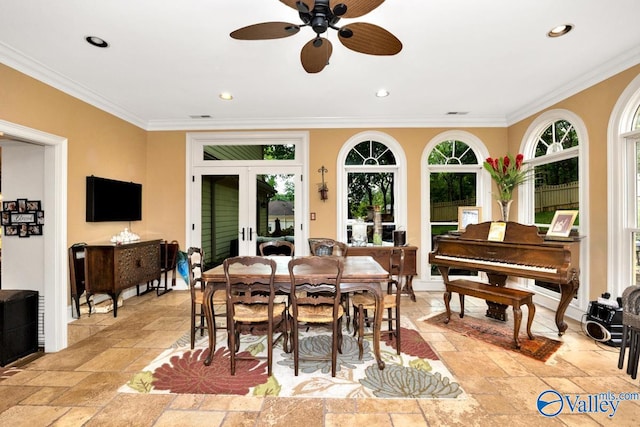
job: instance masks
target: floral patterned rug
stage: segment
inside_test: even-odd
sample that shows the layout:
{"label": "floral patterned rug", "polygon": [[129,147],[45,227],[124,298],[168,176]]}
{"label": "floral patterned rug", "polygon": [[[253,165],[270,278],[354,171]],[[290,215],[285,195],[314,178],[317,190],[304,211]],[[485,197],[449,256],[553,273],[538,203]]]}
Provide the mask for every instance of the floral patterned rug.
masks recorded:
{"label": "floral patterned rug", "polygon": [[221,332],[217,338],[218,345],[210,366],[204,366],[203,361],[208,353],[206,336],[197,343],[195,350],[189,350],[189,336],[184,336],[120,388],[120,392],[139,393],[211,394],[333,398],[357,397],[438,399],[443,398],[464,398],[465,394],[455,379],[430,346],[407,319],[403,319],[402,340],[402,353],[398,355],[395,348],[395,340],[381,341],[381,353],[386,365],[385,370],[379,370],[372,352],[372,342],[365,339],[363,359],[359,360],[357,340],[348,332],[344,330],[342,354],[338,354],[336,377],[331,377],[329,361],[302,361],[304,355],[330,355],[331,339],[329,330],[319,332],[317,327],[300,334],[300,358],[299,375],[294,377],[293,364],[293,354],[284,352],[281,341],[273,349],[273,373],[270,378],[267,374],[266,358],[259,358],[266,355],[266,337],[261,335],[241,335],[241,350],[255,356],[255,360],[236,360],[236,375],[230,375],[230,364],[225,331]]}

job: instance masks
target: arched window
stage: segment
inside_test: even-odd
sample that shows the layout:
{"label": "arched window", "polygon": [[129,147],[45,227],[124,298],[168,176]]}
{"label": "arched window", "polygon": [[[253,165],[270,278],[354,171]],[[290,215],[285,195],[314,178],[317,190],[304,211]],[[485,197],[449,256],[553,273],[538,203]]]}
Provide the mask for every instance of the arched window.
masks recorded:
{"label": "arched window", "polygon": [[[430,142],[424,150],[422,163],[423,175],[422,232],[422,265],[428,265],[428,254],[433,246],[433,240],[435,236],[459,229],[458,219],[459,207],[482,207],[490,201],[490,181],[484,178],[482,163],[489,154],[481,141],[470,133],[459,131],[450,131],[439,135]],[[422,273],[423,280],[440,281],[440,274],[436,267],[431,266],[430,270]],[[478,222],[492,215],[488,206],[483,212]],[[477,275],[477,272],[455,271],[454,275]]]}
{"label": "arched window", "polygon": [[608,242],[607,275],[608,291],[613,296],[620,296],[627,286],[640,284],[638,273],[640,266],[640,204],[640,76],[637,76],[629,85],[621,95],[613,110],[609,123],[608,146],[608,219]]}
{"label": "arched window", "polygon": [[406,229],[406,160],[400,144],[388,135],[378,132],[363,132],[351,138],[346,142],[338,156],[338,193],[340,197],[338,205],[338,239],[347,242],[352,243],[352,225],[361,220],[367,225],[368,243],[373,243],[373,227],[374,207],[380,207],[382,222],[382,243],[393,243],[393,231],[401,227]]}
{"label": "arched window", "polygon": [[[551,110],[540,115],[530,126],[525,134],[521,151],[524,155],[525,161],[535,172],[535,178],[522,185],[519,197],[518,221],[522,223],[537,225],[541,233],[546,233],[557,210],[578,211],[578,216],[572,228],[572,234],[584,236],[586,232],[585,188],[586,170],[586,162],[583,155],[586,149],[586,127],[578,116],[568,110]],[[571,305],[584,307],[588,294],[588,283],[585,279],[588,273],[586,262],[587,244],[585,239],[570,244],[581,247],[574,253],[574,257],[580,256],[580,259],[572,259],[572,265],[580,265],[581,277],[581,284],[578,294],[578,300]],[[555,308],[561,289],[556,285],[535,281],[536,293],[547,300],[542,304]]]}

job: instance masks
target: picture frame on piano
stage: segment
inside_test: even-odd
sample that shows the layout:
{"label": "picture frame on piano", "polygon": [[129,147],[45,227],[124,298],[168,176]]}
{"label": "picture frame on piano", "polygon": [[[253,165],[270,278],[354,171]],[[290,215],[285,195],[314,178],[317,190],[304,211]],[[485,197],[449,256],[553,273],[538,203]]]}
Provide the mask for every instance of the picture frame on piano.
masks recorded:
{"label": "picture frame on piano", "polygon": [[546,234],[547,237],[568,237],[578,214],[578,210],[559,210],[555,212],[555,213],[549,228]]}
{"label": "picture frame on piano", "polygon": [[475,206],[458,206],[458,231],[465,231],[467,225],[474,224],[478,224],[481,222],[482,212],[482,208]]}

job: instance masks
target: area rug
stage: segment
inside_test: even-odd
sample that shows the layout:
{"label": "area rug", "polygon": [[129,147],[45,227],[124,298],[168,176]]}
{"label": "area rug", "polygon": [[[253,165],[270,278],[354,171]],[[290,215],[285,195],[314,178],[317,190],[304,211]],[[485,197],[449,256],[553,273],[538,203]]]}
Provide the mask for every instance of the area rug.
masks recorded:
{"label": "area rug", "polygon": [[513,326],[490,319],[479,319],[469,316],[462,318],[456,313],[452,313],[449,323],[445,325],[446,313],[444,312],[421,320],[440,327],[449,331],[453,331],[494,345],[501,348],[513,351],[543,362],[547,361],[561,346],[562,342],[550,339],[543,336],[534,336],[535,340],[530,340],[521,327],[520,336],[521,349],[514,348],[513,330]]}
{"label": "area rug", "polygon": [[[346,330],[343,335],[342,354],[338,354],[336,376],[332,378],[330,361],[299,361],[299,376],[294,376],[293,363],[293,354],[284,352],[280,343],[273,348],[273,376],[267,376],[266,359],[258,358],[266,355],[266,337],[262,335],[242,335],[240,350],[256,357],[252,360],[236,360],[236,375],[230,375],[230,360],[224,331],[217,336],[217,345],[211,365],[204,366],[203,361],[208,353],[206,336],[198,341],[194,350],[189,349],[189,336],[184,336],[120,388],[118,392],[137,393],[210,394],[264,396],[334,398],[361,397],[388,398],[455,399],[465,398],[465,394],[455,379],[426,341],[420,335],[414,326],[403,318],[402,341],[402,352],[399,356],[396,351],[395,340],[381,341],[381,355],[386,364],[384,370],[379,370],[372,352],[372,342],[365,339],[363,359],[359,360],[357,340]],[[301,360],[305,355],[330,355],[331,343],[330,329],[318,332],[318,327],[301,333],[299,343]]]}

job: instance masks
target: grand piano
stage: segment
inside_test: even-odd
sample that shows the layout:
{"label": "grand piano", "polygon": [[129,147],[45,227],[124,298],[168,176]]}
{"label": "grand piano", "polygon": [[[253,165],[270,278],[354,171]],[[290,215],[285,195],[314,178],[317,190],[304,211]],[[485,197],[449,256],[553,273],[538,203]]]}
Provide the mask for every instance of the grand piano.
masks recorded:
{"label": "grand piano", "polygon": [[[565,311],[579,288],[579,243],[575,241],[546,240],[540,235],[536,226],[519,224],[515,222],[507,222],[503,241],[488,241],[491,221],[467,226],[464,232],[458,235],[444,235],[436,237],[433,250],[429,255],[429,263],[437,266],[445,282],[449,282],[450,269],[472,270],[485,272],[491,285],[504,287],[508,276],[512,276],[538,280],[559,287],[561,296],[556,312],[555,320],[560,336],[566,331],[567,325],[564,321]],[[488,302],[487,316],[506,321],[505,305]]]}

